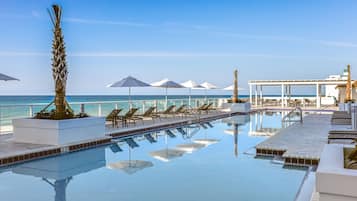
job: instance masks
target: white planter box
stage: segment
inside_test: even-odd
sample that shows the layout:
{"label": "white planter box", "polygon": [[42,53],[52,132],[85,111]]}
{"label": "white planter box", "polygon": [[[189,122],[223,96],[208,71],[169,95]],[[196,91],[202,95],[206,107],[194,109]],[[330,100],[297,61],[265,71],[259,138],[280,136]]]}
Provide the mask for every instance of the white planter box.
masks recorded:
{"label": "white planter box", "polygon": [[223,103],[222,106],[222,110],[225,111],[232,112],[245,113],[249,113],[251,111],[251,107],[250,103]]}
{"label": "white planter box", "polygon": [[105,136],[105,118],[99,117],[90,117],[86,118],[71,119],[61,120],[55,120],[33,119],[28,118],[20,119],[13,119],[14,135],[14,141],[22,143],[42,144],[51,145],[63,145],[70,144],[87,140],[96,139],[100,138]]}
{"label": "white planter box", "polygon": [[344,145],[334,144],[326,144],[321,155],[320,162],[316,174],[316,191],[320,193],[320,201],[348,201],[357,200],[357,193],[356,189],[357,183],[357,170],[347,169],[344,168],[344,155],[343,151]]}

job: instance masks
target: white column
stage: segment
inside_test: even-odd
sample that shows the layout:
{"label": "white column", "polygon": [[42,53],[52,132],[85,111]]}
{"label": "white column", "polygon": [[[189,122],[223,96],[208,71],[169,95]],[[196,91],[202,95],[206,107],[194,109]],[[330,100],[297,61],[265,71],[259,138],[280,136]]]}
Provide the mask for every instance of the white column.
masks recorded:
{"label": "white column", "polygon": [[250,104],[254,105],[253,104],[252,99],[252,86],[253,85],[249,84],[249,94]]}
{"label": "white column", "polygon": [[283,109],[284,105],[284,84],[282,84],[281,87],[281,106]]}
{"label": "white column", "polygon": [[258,85],[255,85],[255,106],[258,106],[258,95],[257,88],[258,90]]}
{"label": "white column", "polygon": [[263,91],[263,87],[261,84],[260,89],[260,104],[262,107],[263,103],[263,94],[262,89]]}
{"label": "white column", "polygon": [[320,102],[321,104],[320,99],[320,85],[318,84],[316,84],[316,107],[319,108],[320,108]]}

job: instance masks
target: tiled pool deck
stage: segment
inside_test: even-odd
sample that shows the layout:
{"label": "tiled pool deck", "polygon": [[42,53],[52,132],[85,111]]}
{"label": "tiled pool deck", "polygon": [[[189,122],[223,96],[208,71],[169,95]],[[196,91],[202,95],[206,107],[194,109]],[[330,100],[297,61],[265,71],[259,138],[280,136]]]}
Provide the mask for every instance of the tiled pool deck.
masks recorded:
{"label": "tiled pool deck", "polygon": [[282,156],[286,165],[299,165],[303,166],[308,165],[318,165],[321,153],[323,149],[324,145],[328,143],[328,131],[337,128],[340,129],[347,126],[337,126],[331,125],[331,114],[311,114],[303,118],[303,123],[298,122],[282,130],[270,138],[256,146],[256,152],[257,156]]}
{"label": "tiled pool deck", "polygon": [[154,121],[150,119],[139,121],[134,125],[130,125],[126,127],[113,128],[110,124],[106,125],[106,137],[90,140],[92,141],[84,141],[73,144],[69,144],[65,146],[57,146],[33,144],[21,143],[17,143],[13,141],[13,134],[0,135],[0,166],[10,165],[27,161],[56,155],[80,150],[102,145],[110,144],[113,138],[128,136],[164,129],[172,128],[197,123],[210,121],[235,115],[235,113],[217,111],[217,112],[204,113],[200,115],[189,116],[185,117],[170,117],[162,118]]}

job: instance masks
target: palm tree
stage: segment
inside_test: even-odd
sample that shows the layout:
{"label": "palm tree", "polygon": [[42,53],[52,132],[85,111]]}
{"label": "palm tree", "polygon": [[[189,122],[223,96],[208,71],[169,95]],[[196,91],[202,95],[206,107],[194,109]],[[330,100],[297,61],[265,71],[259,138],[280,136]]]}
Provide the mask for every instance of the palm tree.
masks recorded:
{"label": "palm tree", "polygon": [[66,100],[66,87],[68,71],[67,70],[66,55],[65,51],[64,38],[62,33],[61,24],[62,8],[58,5],[52,5],[52,12],[48,10],[51,20],[54,26],[53,31],[54,35],[52,47],[52,55],[53,53],[52,62],[52,69],[53,77],[55,84],[55,98],[54,103],[56,108],[54,112],[51,116],[51,118],[56,119],[65,119],[73,117],[73,112],[70,108]]}

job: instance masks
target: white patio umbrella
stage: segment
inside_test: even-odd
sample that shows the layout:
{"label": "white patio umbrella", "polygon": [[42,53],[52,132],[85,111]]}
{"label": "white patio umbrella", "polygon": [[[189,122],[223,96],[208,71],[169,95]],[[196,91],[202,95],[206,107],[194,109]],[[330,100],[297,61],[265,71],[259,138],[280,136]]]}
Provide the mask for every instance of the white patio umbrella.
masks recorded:
{"label": "white patio umbrella", "polygon": [[180,84],[183,86],[184,86],[184,87],[189,89],[189,106],[191,106],[191,90],[194,89],[201,89],[205,88],[195,82],[191,80],[189,80]]}
{"label": "white patio umbrella", "polygon": [[215,85],[208,82],[203,82],[205,83],[201,83],[200,86],[202,86],[205,91],[205,100],[207,100],[207,90],[216,89],[217,89],[219,88]]}
{"label": "white patio umbrella", "polygon": [[0,80],[3,81],[11,81],[15,80],[19,81],[19,79],[12,77],[9,76],[4,74],[0,73]]}
{"label": "white patio umbrella", "polygon": [[177,83],[166,78],[162,80],[157,82],[151,83],[151,86],[156,87],[165,88],[165,109],[167,108],[168,98],[168,93],[167,95],[168,88],[183,88],[185,87]]}
{"label": "white patio umbrella", "polygon": [[131,88],[134,87],[147,87],[152,86],[135,78],[130,76],[127,77],[119,81],[109,85],[106,87],[127,87],[129,90],[129,98],[128,102],[129,104],[129,108],[131,108]]}
{"label": "white patio umbrella", "polygon": [[[222,89],[224,90],[230,91],[234,90],[234,85],[231,85],[225,88]],[[243,88],[238,88],[239,91],[244,90],[246,89]]]}

